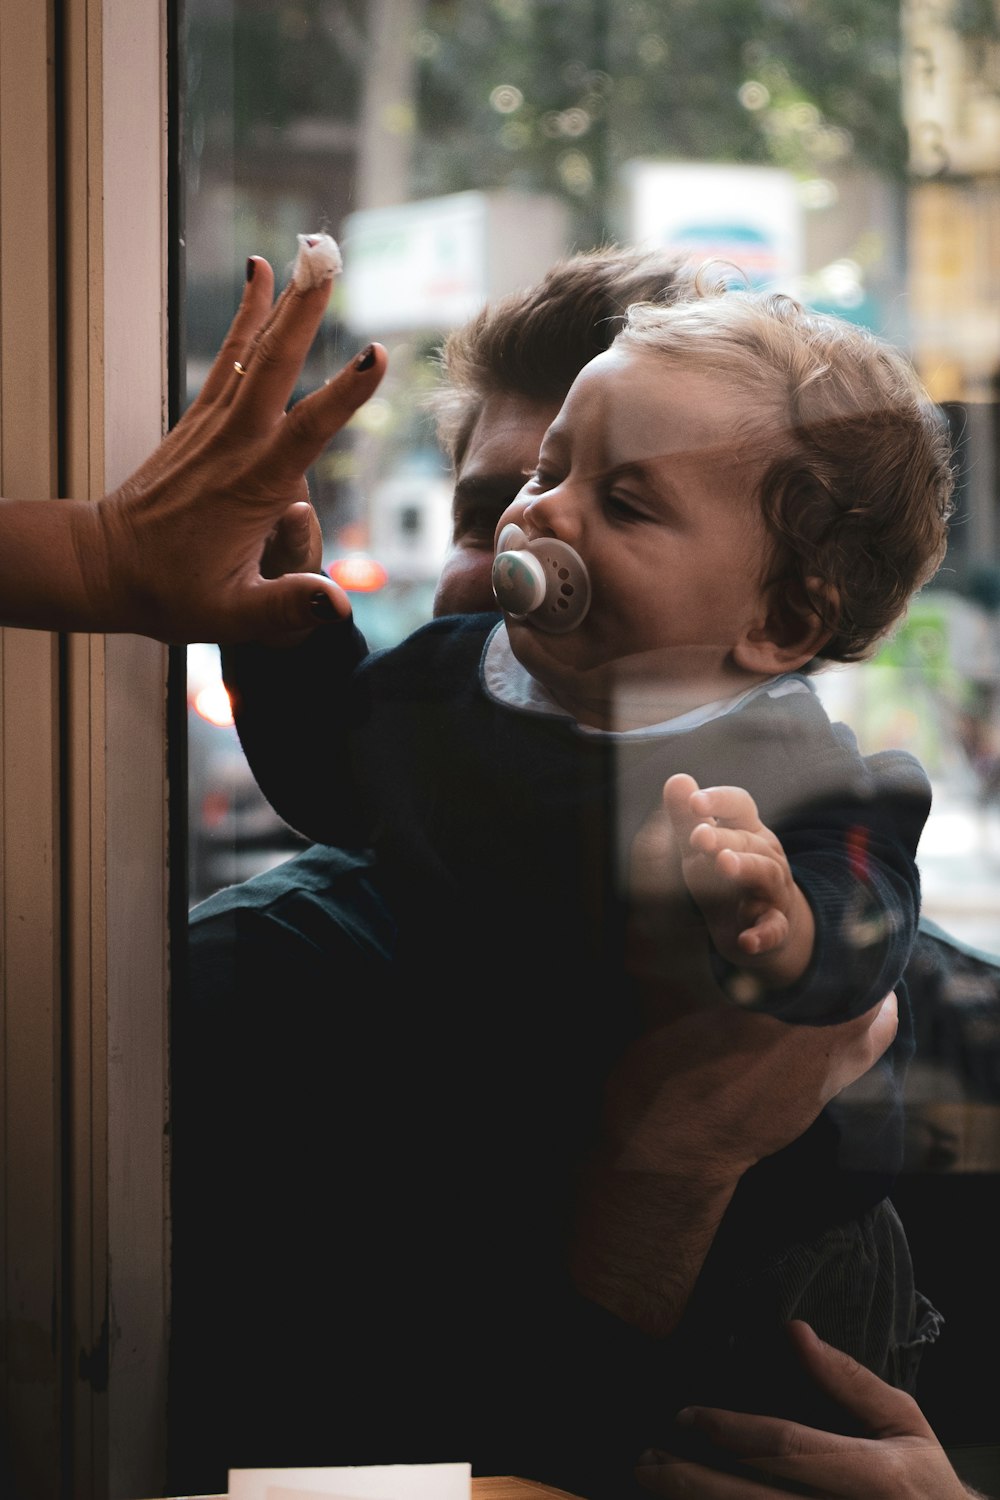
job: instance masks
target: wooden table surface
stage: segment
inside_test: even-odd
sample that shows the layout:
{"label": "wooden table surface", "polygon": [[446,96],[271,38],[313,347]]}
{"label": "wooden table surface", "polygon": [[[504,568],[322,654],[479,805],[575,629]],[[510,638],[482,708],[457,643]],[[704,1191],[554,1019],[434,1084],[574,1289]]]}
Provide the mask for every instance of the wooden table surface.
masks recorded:
{"label": "wooden table surface", "polygon": [[[471,1481],[471,1494],[474,1500],[579,1500],[579,1498],[563,1490],[514,1476],[473,1477]],[[173,1497],[173,1500],[227,1500],[227,1496],[223,1494],[194,1496]]]}

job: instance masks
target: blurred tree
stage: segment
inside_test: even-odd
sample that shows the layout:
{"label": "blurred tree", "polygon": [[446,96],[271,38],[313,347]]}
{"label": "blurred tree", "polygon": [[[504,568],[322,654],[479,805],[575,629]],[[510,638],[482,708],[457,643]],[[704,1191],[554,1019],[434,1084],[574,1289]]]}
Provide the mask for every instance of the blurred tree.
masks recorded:
{"label": "blurred tree", "polygon": [[187,0],[188,30],[198,69],[190,106],[203,115],[203,140],[231,142],[238,176],[260,174],[263,156],[279,151],[287,169],[297,149],[311,157],[314,174],[323,152],[361,179],[328,222],[360,204],[486,187],[553,192],[573,205],[580,241],[607,234],[610,197],[621,162],[636,157],[781,165],[807,178],[854,165],[897,179],[905,174],[906,146],[900,103],[899,0],[404,0]]}
{"label": "blurred tree", "polygon": [[[205,355],[219,343],[238,289],[232,281],[249,250],[267,254],[282,273],[298,230],[324,227],[340,238],[345,217],[353,210],[472,189],[506,189],[558,195],[572,208],[571,243],[585,248],[616,236],[615,194],[622,164],[637,157],[782,166],[804,177],[823,177],[836,168],[862,167],[902,180],[907,159],[900,98],[898,0],[184,0],[188,84],[185,111],[188,175],[189,284],[188,349]],[[379,450],[431,439],[425,418],[395,400],[398,386],[412,392],[424,350],[393,344],[392,375],[367,413],[382,420]],[[332,315],[302,377],[313,385],[342,357],[335,295]],[[335,444],[328,477],[331,492],[356,475],[369,444]]]}
{"label": "blurred tree", "polygon": [[417,36],[422,62],[419,99],[421,150],[414,177],[414,197],[488,184],[555,192],[574,203],[583,240],[608,233],[608,193],[623,160],[638,157],[780,165],[809,178],[846,166],[863,166],[897,179],[905,172],[906,146],[900,103],[899,0],[565,0],[428,0],[425,30]]}

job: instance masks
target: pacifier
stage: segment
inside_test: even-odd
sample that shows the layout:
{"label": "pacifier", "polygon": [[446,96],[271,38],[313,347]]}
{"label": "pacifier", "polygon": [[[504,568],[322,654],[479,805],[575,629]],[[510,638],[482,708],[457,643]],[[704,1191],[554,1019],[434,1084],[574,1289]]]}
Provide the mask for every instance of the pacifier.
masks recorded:
{"label": "pacifier", "polygon": [[516,620],[528,619],[542,631],[561,633],[574,629],[585,617],[591,601],[591,588],[586,566],[577,552],[567,543],[548,537],[539,537],[529,540],[519,526],[509,522],[498,536],[492,570],[493,592],[502,610]]}

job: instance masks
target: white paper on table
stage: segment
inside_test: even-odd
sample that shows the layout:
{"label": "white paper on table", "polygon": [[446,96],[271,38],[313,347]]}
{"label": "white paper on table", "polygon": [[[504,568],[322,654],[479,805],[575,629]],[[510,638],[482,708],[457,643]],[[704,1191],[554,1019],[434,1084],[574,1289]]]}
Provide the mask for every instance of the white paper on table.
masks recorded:
{"label": "white paper on table", "polygon": [[299,1500],[304,1495],[312,1500],[471,1500],[471,1463],[443,1463],[439,1464],[388,1465],[229,1470],[228,1500]]}

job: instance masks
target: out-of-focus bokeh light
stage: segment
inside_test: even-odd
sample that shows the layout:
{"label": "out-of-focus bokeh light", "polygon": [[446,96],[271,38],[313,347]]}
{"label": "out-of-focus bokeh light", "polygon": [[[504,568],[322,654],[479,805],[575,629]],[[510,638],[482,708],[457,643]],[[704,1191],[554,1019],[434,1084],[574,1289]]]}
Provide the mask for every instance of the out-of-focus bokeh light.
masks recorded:
{"label": "out-of-focus bokeh light", "polygon": [[511,114],[520,108],[524,101],[523,93],[515,85],[503,84],[493,89],[490,95],[490,103],[494,110],[502,114]]}
{"label": "out-of-focus bokeh light", "polygon": [[385,567],[375,559],[365,554],[351,554],[330,562],[327,570],[330,577],[343,588],[348,591],[362,593],[376,592],[386,584],[388,576]]}
{"label": "out-of-focus bokeh light", "polygon": [[580,151],[569,151],[560,156],[557,167],[561,181],[567,190],[576,194],[582,194],[590,191],[593,185],[593,173],[589,159]]}
{"label": "out-of-focus bokeh light", "polygon": [[755,80],[748,80],[739,88],[737,96],[742,106],[748,110],[755,111],[765,108],[770,102],[770,92],[765,85]]}
{"label": "out-of-focus bokeh light", "polygon": [[207,684],[194,693],[192,705],[201,718],[219,727],[229,727],[234,721],[230,699],[222,681]]}

